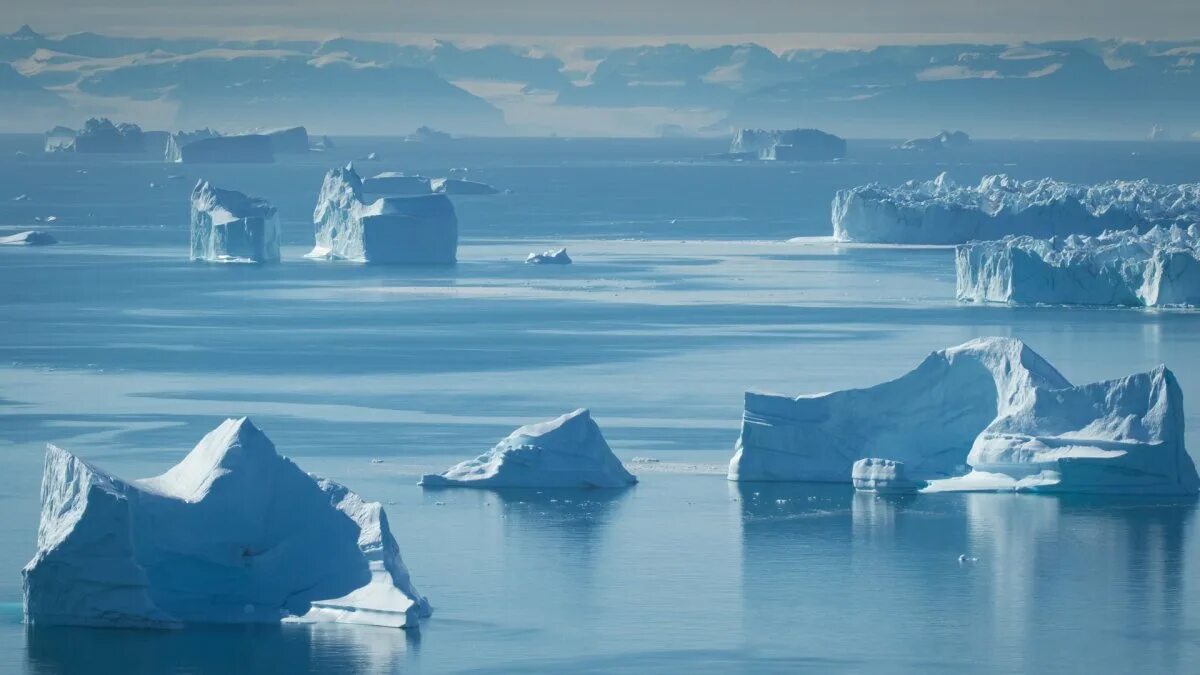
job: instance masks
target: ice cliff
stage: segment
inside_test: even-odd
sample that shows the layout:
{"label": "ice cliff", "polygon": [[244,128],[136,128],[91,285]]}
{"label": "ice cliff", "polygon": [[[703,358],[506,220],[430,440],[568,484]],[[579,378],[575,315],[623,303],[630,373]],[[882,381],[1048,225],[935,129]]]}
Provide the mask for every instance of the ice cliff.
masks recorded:
{"label": "ice cliff", "polygon": [[795,397],[747,392],[741,432],[729,470],[730,480],[844,482],[853,479],[855,461],[871,457],[903,462],[910,479],[933,481],[928,489],[1005,489],[1118,494],[1195,494],[1200,480],[1185,448],[1182,394],[1173,374],[1164,367],[1114,380],[1074,387],[1039,355],[1015,338],[985,338],[930,354],[918,367],[899,378],[870,387]]}
{"label": "ice cliff", "polygon": [[371,202],[364,201],[364,184],[351,166],[327,172],[314,212],[316,246],[307,257],[347,260],[372,263],[411,264],[450,264],[455,263],[458,237],[456,216],[452,203],[444,194],[407,197],[384,197]]}
{"label": "ice cliff", "polygon": [[168,141],[165,153],[166,162],[188,163],[274,163],[274,143],[269,136],[258,134],[248,134],[224,136],[210,130],[206,129],[194,132],[175,134]]}
{"label": "ice cliff", "polygon": [[840,137],[815,129],[768,130],[758,129],[740,129],[736,133],[730,147],[729,155],[737,157],[765,160],[826,160],[844,157],[846,152],[846,141]]}
{"label": "ice cliff", "polygon": [[909,181],[896,188],[873,184],[837,191],[832,204],[833,237],[838,241],[910,244],[959,244],[975,239],[998,239],[1008,234],[1046,237],[1069,234],[1098,234],[1106,230],[1200,222],[1200,183],[1169,185],[1152,184],[1147,181],[1114,181],[1092,185],[1066,183],[1050,179],[1020,181],[1001,174],[986,176],[975,186],[960,186],[943,173],[930,182]]}
{"label": "ice cliff", "polygon": [[1142,235],[1135,230],[1105,232],[1098,236],[1074,235],[1044,239],[1010,236],[998,241],[975,241],[956,247],[957,296],[960,300],[979,302],[1137,306],[1200,306],[1200,226],[1192,225],[1185,229],[1177,226],[1153,228]]}
{"label": "ice cliff", "polygon": [[249,197],[240,192],[215,188],[208,181],[200,180],[191,193],[190,244],[190,259],[212,262],[278,262],[280,258],[280,227],[275,207],[263,199]]}
{"label": "ice cliff", "polygon": [[628,486],[637,482],[613,453],[587,409],[579,409],[550,421],[520,427],[486,453],[456,465],[442,473],[425,475],[420,484],[429,487],[455,486],[489,488],[615,488]]}
{"label": "ice cliff", "polygon": [[207,435],[174,467],[158,477],[127,483],[54,446],[47,447],[37,553],[23,570],[25,618],[31,624],[169,628],[201,623],[272,623],[290,619],[411,627],[430,612],[429,603],[414,589],[381,505],[364,501],[341,485],[306,474],[290,460],[278,454],[270,440],[245,418],[228,420]]}

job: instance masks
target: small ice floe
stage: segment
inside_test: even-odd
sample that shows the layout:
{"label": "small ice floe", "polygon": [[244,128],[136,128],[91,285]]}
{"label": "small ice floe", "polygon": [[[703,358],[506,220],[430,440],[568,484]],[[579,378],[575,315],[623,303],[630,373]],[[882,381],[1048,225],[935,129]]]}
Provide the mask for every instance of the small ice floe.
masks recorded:
{"label": "small ice floe", "polygon": [[976,557],[967,556],[966,554],[961,554],[958,558],[959,564],[968,564],[978,562],[978,558]]}
{"label": "small ice floe", "polygon": [[13,201],[21,202],[22,201],[29,201],[30,198],[25,194],[21,194],[13,198]]}
{"label": "small ice floe", "polygon": [[18,159],[25,159],[29,157],[29,153],[19,150],[15,152],[15,157]]}
{"label": "small ice floe", "polygon": [[160,186],[154,182],[152,180],[149,184],[149,188],[154,189]]}
{"label": "small ice floe", "polygon": [[434,504],[436,506],[444,506],[446,503],[443,501],[435,501]]}
{"label": "small ice floe", "polygon": [[378,154],[374,152],[370,152],[365,158],[366,161],[376,161],[379,159]]}
{"label": "small ice floe", "polygon": [[567,253],[565,248],[561,248],[556,250],[549,250],[542,253],[530,253],[524,261],[528,264],[556,264],[565,265],[573,262]]}
{"label": "small ice floe", "polygon": [[369,461],[373,464],[382,464],[384,460],[379,458],[373,458]]}
{"label": "small ice floe", "polygon": [[171,174],[166,177],[167,181],[168,180],[174,181],[183,180],[187,177],[186,176],[177,174]]}
{"label": "small ice floe", "polygon": [[58,220],[57,216],[52,215],[50,216],[45,217],[44,222],[49,223],[54,222]]}

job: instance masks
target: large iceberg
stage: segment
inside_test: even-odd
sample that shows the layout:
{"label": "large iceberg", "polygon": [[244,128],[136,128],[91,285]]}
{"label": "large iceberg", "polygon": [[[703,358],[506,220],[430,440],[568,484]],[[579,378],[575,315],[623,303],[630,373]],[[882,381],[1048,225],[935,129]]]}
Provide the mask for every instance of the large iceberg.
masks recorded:
{"label": "large iceberg", "polygon": [[414,589],[381,505],[366,502],[339,484],[308,475],[289,459],[278,454],[270,440],[245,418],[228,420],[207,435],[175,467],[157,477],[127,483],[54,446],[47,447],[37,553],[23,570],[25,615],[28,623],[120,627],[174,627],[195,623],[271,623],[289,619],[412,627],[431,611],[428,602]]}
{"label": "large iceberg", "polygon": [[830,160],[844,157],[846,153],[846,141],[842,138],[817,129],[793,129],[783,130],[739,129],[736,133],[730,147],[729,156],[753,159],[789,161],[808,160]]}
{"label": "large iceberg", "polygon": [[451,264],[455,262],[458,241],[457,220],[453,205],[444,194],[406,197],[387,196],[371,202],[365,201],[363,182],[351,166],[327,172],[314,212],[316,246],[307,257],[346,260],[373,263],[408,264]]}
{"label": "large iceberg", "polygon": [[166,161],[180,163],[271,163],[275,161],[273,142],[269,136],[258,134],[250,134],[223,136],[206,129],[201,131],[173,135],[169,141],[165,153]]}
{"label": "large iceberg", "polygon": [[1141,306],[1200,306],[1200,227],[1192,225],[1185,229],[1177,226],[1153,228],[1142,235],[1135,230],[1106,232],[1096,237],[1081,235],[1043,239],[1010,236],[998,241],[977,241],[958,246],[956,250],[957,296],[960,300],[980,302]]}
{"label": "large iceberg", "polygon": [[190,240],[190,259],[212,262],[278,262],[280,258],[280,227],[275,207],[265,200],[248,196],[240,192],[215,188],[207,181],[199,180],[191,194]]}
{"label": "large iceberg", "polygon": [[924,151],[957,150],[971,146],[969,135],[961,131],[942,131],[935,136],[927,138],[917,138],[906,140],[895,149],[910,151]]}
{"label": "large iceberg", "polygon": [[1184,415],[1181,391],[1172,373],[1164,367],[1114,380],[1075,386],[1020,340],[988,337],[930,354],[919,366],[900,378],[871,387],[795,397],[747,392],[741,432],[729,470],[730,480],[844,482],[852,479],[854,463],[869,456],[903,462],[909,479],[934,481],[928,489],[974,489],[983,486],[1048,491],[1135,494],[1195,494],[1200,480],[1184,445]]}
{"label": "large iceberg", "polygon": [[0,236],[0,245],[17,246],[42,246],[55,244],[58,240],[48,232],[31,230],[9,235]]}
{"label": "large iceberg", "polygon": [[145,134],[137,124],[123,123],[117,124],[106,118],[92,118],[87,120],[83,128],[77,132],[65,127],[56,127],[46,134],[45,151],[50,152],[106,153],[120,153],[125,154],[145,152],[147,144]]}
{"label": "large iceberg", "polygon": [[957,244],[977,239],[998,239],[1008,234],[1046,237],[1070,234],[1098,234],[1109,229],[1128,229],[1140,225],[1152,226],[1200,222],[1200,183],[1168,185],[1153,184],[1146,181],[1114,181],[1092,185],[1067,183],[1049,179],[1020,181],[1001,174],[985,176],[977,186],[960,186],[943,173],[930,182],[909,181],[898,187],[870,184],[836,192],[832,205],[833,236],[837,241],[909,244]]}
{"label": "large iceberg", "polygon": [[636,478],[628,472],[607,444],[599,427],[586,409],[579,409],[550,421],[520,427],[486,453],[456,465],[441,474],[427,474],[421,479],[420,484],[427,487],[455,486],[489,488],[617,488],[636,484]]}

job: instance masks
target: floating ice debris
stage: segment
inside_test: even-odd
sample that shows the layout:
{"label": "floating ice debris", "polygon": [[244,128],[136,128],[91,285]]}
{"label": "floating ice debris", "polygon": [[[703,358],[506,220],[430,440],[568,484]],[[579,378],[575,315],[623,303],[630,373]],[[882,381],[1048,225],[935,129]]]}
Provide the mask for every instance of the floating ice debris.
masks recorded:
{"label": "floating ice debris", "polygon": [[972,563],[978,562],[978,557],[970,557],[965,554],[960,554],[957,561],[961,564]]}
{"label": "floating ice debris", "polygon": [[528,264],[555,264],[564,265],[573,263],[565,248],[561,248],[556,250],[549,250],[542,253],[530,253],[524,261]]}
{"label": "floating ice debris", "polygon": [[25,194],[21,194],[13,198],[13,201],[21,202],[22,201],[29,201],[30,198]]}
{"label": "floating ice debris", "polygon": [[661,461],[657,458],[649,457],[634,457],[629,460],[633,463],[658,463]]}

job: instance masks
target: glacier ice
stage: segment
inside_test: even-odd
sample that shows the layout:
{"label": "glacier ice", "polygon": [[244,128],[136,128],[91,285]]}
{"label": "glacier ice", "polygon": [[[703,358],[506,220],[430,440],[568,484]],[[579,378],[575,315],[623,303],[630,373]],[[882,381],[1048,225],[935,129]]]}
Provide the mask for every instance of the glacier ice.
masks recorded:
{"label": "glacier ice", "polygon": [[846,153],[846,141],[839,137],[817,129],[794,129],[782,130],[740,129],[736,132],[730,147],[729,156],[753,159],[790,161],[801,160],[826,160],[844,157]]}
{"label": "glacier ice", "polygon": [[1129,494],[1195,494],[1200,480],[1184,445],[1183,396],[1173,374],[1165,367],[1109,381],[1075,387],[1039,355],[1016,338],[984,338],[932,353],[915,369],[897,379],[870,387],[794,397],[751,392],[746,393],[742,429],[728,473],[730,480],[842,482],[853,478],[853,463],[871,456],[903,462],[910,479],[931,481],[929,489],[964,489],[997,483],[991,477],[1004,476],[1006,488],[1069,492]]}
{"label": "glacier ice", "polygon": [[529,264],[570,264],[573,262],[567,253],[566,248],[560,248],[556,250],[549,250],[539,254],[532,252],[527,256],[525,262]]}
{"label": "glacier ice", "polygon": [[266,135],[256,134],[248,134],[224,136],[210,130],[206,129],[195,132],[176,134],[168,141],[165,157],[166,161],[180,163],[271,163],[275,161],[272,139]]}
{"label": "glacier ice", "polygon": [[1173,225],[1169,227],[1154,227],[1142,235],[1136,231],[1109,231],[1095,237],[1080,235],[1039,239],[1027,236],[1009,237],[996,241],[974,241],[956,247],[957,298],[965,301],[1011,303],[1137,306],[1200,306],[1200,226],[1192,225],[1185,229]]}
{"label": "glacier ice", "polygon": [[852,483],[856,490],[881,493],[914,493],[927,484],[923,481],[916,481],[908,478],[903,462],[877,458],[865,458],[857,461],[852,465],[851,477]]}
{"label": "glacier ice", "polygon": [[389,196],[370,202],[365,202],[363,182],[350,165],[344,168],[331,170],[327,173],[314,211],[315,245],[308,257],[375,263],[408,264],[451,264],[455,262],[458,241],[457,220],[453,205],[444,194],[405,197]]}
{"label": "glacier ice", "polygon": [[1200,222],[1200,183],[1164,185],[1141,181],[1112,181],[1093,185],[1065,183],[1051,179],[1020,181],[1002,174],[985,176],[977,186],[959,186],[945,172],[928,182],[909,181],[895,188],[873,183],[837,192],[832,203],[832,223],[836,241],[907,244],[957,244],[977,239],[998,239],[1008,234],[1046,237],[1069,234],[1100,234],[1104,230]]}
{"label": "glacier ice", "polygon": [[40,246],[49,245],[57,243],[57,239],[49,233],[35,230],[31,230],[10,235],[0,236],[0,245],[19,246]]}
{"label": "glacier ice", "polygon": [[24,613],[29,624],[172,628],[195,623],[270,623],[290,619],[412,627],[432,610],[413,586],[381,505],[365,501],[339,484],[306,474],[291,460],[278,454],[272,442],[246,418],[227,420],[203,438],[177,465],[158,477],[127,483],[59,448],[47,447],[37,553],[24,569]]}
{"label": "glacier ice", "polygon": [[452,195],[491,195],[499,192],[496,188],[486,183],[457,178],[440,178],[432,180],[431,187],[434,192]]}
{"label": "glacier ice", "polygon": [[899,145],[897,149],[909,151],[923,151],[956,150],[970,146],[971,142],[967,133],[960,131],[943,131],[935,136],[928,138],[918,138],[910,139]]}
{"label": "glacier ice", "polygon": [[383,172],[362,180],[363,192],[369,194],[375,194],[401,196],[426,195],[433,192],[430,178],[418,175],[408,175],[398,172]]}
{"label": "glacier ice", "polygon": [[206,181],[200,179],[191,193],[190,245],[190,259],[212,262],[278,262],[280,258],[280,227],[275,207],[263,199],[249,197],[241,192],[216,188]]}
{"label": "glacier ice", "polygon": [[489,488],[615,488],[628,486],[637,482],[610,449],[599,427],[586,409],[578,409],[552,420],[520,427],[486,453],[458,464],[439,474],[427,474],[421,479],[420,484],[427,487],[455,486]]}

